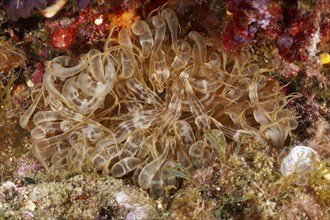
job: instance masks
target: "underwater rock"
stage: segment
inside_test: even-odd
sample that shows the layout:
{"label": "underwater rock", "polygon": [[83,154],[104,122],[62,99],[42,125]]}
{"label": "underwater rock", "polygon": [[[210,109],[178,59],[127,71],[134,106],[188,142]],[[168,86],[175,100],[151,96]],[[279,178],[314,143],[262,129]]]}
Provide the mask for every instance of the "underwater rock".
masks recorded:
{"label": "underwater rock", "polygon": [[9,199],[13,197],[16,192],[17,194],[17,187],[13,182],[9,181],[2,183],[0,187],[0,201],[1,203],[5,201],[3,200]]}
{"label": "underwater rock", "polygon": [[13,21],[17,21],[20,17],[25,18],[29,17],[30,13],[30,12],[34,7],[38,9],[39,10],[43,10],[47,5],[47,1],[45,0],[16,0],[18,1],[10,0],[5,0],[2,6],[5,10],[6,9],[8,17]]}

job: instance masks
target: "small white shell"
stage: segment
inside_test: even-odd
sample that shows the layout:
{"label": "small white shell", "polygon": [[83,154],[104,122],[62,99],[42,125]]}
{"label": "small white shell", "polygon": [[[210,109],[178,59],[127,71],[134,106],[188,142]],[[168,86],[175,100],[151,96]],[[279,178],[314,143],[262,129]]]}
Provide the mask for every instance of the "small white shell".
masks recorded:
{"label": "small white shell", "polygon": [[314,170],[317,166],[318,162],[320,161],[320,157],[316,151],[309,147],[303,146],[295,146],[290,152],[283,160],[281,166],[281,172],[283,176],[288,176],[294,173],[298,173],[307,172]]}
{"label": "small white shell", "polygon": [[318,153],[311,148],[306,146],[295,146],[290,152],[283,160],[281,164],[281,172],[283,176],[287,176],[292,174],[295,173],[299,173],[311,171],[315,169],[317,169],[320,159]]}

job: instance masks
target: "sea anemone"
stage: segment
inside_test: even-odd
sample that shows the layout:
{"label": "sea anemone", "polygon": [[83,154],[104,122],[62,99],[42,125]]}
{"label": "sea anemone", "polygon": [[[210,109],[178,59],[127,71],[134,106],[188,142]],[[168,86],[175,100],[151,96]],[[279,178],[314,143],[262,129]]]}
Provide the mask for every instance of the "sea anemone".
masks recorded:
{"label": "sea anemone", "polygon": [[[284,96],[278,83],[267,76],[271,69],[262,68],[246,53],[231,59],[221,48],[209,47],[201,34],[195,31],[181,36],[178,20],[173,10],[167,8],[153,13],[146,21],[138,20],[133,23],[131,28],[113,29],[102,51],[92,49],[78,59],[67,56],[59,56],[46,63],[46,70],[41,88],[36,88],[33,103],[21,118],[20,125],[25,128],[31,128],[34,154],[50,173],[59,170],[69,170],[85,172],[96,171],[112,175],[117,178],[129,176],[143,189],[149,189],[153,195],[160,196],[165,186],[178,187],[178,181],[172,171],[178,165],[188,169],[193,167],[195,161],[202,161],[209,158],[213,151],[217,152],[218,147],[214,139],[239,141],[241,135],[248,135],[263,143],[267,142],[275,146],[283,146],[286,138],[297,126],[297,122],[291,111],[284,108],[293,95]],[[37,105],[40,110],[35,113]]]}

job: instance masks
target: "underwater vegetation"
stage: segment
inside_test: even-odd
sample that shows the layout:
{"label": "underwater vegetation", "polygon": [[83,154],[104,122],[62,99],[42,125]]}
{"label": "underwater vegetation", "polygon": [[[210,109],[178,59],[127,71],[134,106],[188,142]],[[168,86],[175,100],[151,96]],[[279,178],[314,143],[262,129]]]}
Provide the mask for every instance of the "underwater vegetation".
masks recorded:
{"label": "underwater vegetation", "polygon": [[0,110],[0,120],[1,118],[0,124],[3,124],[2,120],[3,118],[5,122],[6,117],[5,115],[6,111],[12,107],[11,93],[14,83],[14,82],[17,78],[18,74],[14,73],[12,73],[7,76],[0,75],[1,79],[0,77],[0,105],[1,103]]}
{"label": "underwater vegetation", "polygon": [[5,40],[7,39],[1,38],[0,39],[0,61],[1,59],[0,68],[0,73],[7,73],[16,68],[24,65],[26,61],[26,56],[24,51],[15,45],[10,41]]}
{"label": "underwater vegetation", "polygon": [[99,172],[119,178],[129,176],[142,188],[151,192],[154,196],[161,196],[165,188],[180,186],[178,180],[171,170],[178,164],[188,170],[192,168],[195,162],[207,160],[214,151],[221,157],[223,151],[212,138],[230,141],[239,141],[241,136],[248,136],[261,143],[267,143],[275,147],[282,147],[285,141],[298,124],[293,112],[284,106],[297,95],[284,95],[278,82],[270,78],[271,67],[260,67],[249,54],[243,53],[235,57],[230,56],[220,48],[208,46],[203,36],[195,31],[180,33],[180,27],[175,12],[170,8],[156,10],[145,20],[135,20],[130,29],[113,27],[102,50],[92,49],[78,58],[67,56],[59,56],[45,63],[45,76],[42,85],[35,87],[32,96],[33,102],[21,118],[20,126],[31,131],[32,147],[36,157],[50,173],[65,170],[80,172]]}
{"label": "underwater vegetation", "polygon": [[21,154],[28,149],[23,149],[25,138],[29,133],[23,130],[15,120],[22,114],[21,102],[22,96],[20,93],[25,87],[21,85],[18,85],[19,78],[23,68],[26,66],[26,60],[27,60],[25,52],[21,49],[21,45],[15,44],[14,42],[7,40],[3,37],[0,37],[0,150],[1,148],[0,157],[0,182],[10,177],[10,176],[14,171],[16,167],[12,159],[14,157]]}
{"label": "underwater vegetation", "polygon": [[0,125],[4,124],[2,120],[3,118],[5,122],[6,115],[5,117],[6,111],[12,108],[12,100],[11,98],[13,89],[15,86],[15,80],[19,77],[20,71],[14,69],[18,69],[22,67],[26,64],[26,56],[23,50],[13,44],[13,42],[5,40],[4,38],[0,38],[0,58],[1,62],[0,67]]}
{"label": "underwater vegetation", "polygon": [[[222,159],[217,158],[213,154],[212,165],[198,167],[189,175],[182,175],[188,180],[180,190],[171,196],[169,211],[171,219],[276,219],[298,219],[306,217],[313,219],[329,219],[329,184],[330,174],[328,157],[320,155],[310,147],[298,146],[284,150],[279,155],[279,150],[257,142],[251,137],[243,136],[239,142],[227,144],[226,149],[226,157]],[[221,143],[222,139],[217,141]]]}

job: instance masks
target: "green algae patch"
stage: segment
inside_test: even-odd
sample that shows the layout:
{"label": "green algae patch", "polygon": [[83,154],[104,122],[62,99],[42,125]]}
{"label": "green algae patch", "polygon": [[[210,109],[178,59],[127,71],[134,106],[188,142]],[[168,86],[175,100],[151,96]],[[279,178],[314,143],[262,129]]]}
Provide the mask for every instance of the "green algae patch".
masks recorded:
{"label": "green algae patch", "polygon": [[104,177],[89,175],[76,175],[66,180],[49,182],[45,182],[35,185],[31,185],[21,188],[19,192],[14,193],[11,197],[5,199],[0,203],[4,204],[0,208],[0,217],[15,219],[24,219],[24,215],[29,215],[36,219],[45,219],[49,218],[60,219],[89,219],[102,218],[102,215],[110,217],[113,219],[124,219],[127,215],[132,216],[138,219],[152,219],[156,214],[156,203],[145,193],[140,191],[137,187],[131,186],[132,187],[124,186],[122,180],[118,180],[111,177]]}

